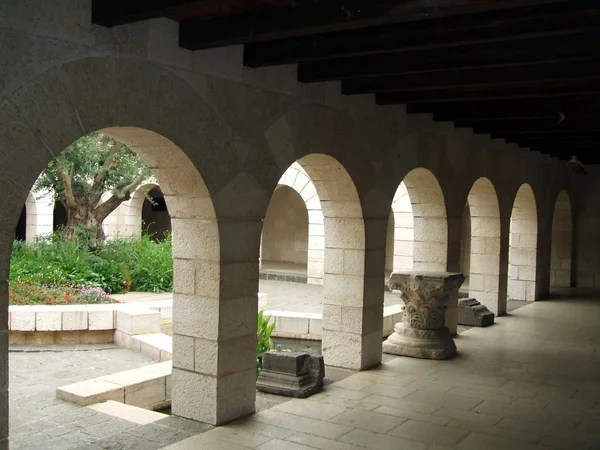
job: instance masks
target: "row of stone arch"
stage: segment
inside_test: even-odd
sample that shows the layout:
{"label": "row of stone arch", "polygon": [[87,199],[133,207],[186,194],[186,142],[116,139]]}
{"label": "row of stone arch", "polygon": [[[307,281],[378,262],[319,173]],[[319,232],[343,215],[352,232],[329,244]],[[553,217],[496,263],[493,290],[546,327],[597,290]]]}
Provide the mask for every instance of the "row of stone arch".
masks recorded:
{"label": "row of stone arch", "polygon": [[[152,170],[162,190],[171,218],[173,234],[174,282],[173,325],[173,411],[178,415],[215,424],[223,423],[254,409],[255,345],[260,237],[263,225],[261,216],[239,217],[239,211],[254,187],[243,178],[239,179],[234,193],[224,188],[213,198],[198,169],[178,147],[162,136],[138,128],[110,128],[102,131],[137,150]],[[385,269],[386,222],[365,217],[355,184],[346,169],[333,157],[325,154],[308,154],[297,161],[314,187],[315,195],[307,183],[301,190],[308,201],[319,199],[321,211],[311,208],[314,227],[319,227],[322,214],[323,283],[324,287],[322,349],[328,364],[353,369],[368,368],[381,361],[383,309],[383,291],[382,274]],[[447,228],[443,196],[435,177],[424,169],[415,169],[404,181],[413,212],[413,236],[412,255],[414,268],[444,270],[447,264]],[[475,216],[486,219],[486,212]],[[476,211],[477,202],[472,202],[472,209]],[[250,209],[254,203],[246,202]],[[314,253],[315,260],[321,257]]]}
{"label": "row of stone arch", "polygon": [[[466,275],[469,294],[497,313],[503,314],[506,299],[532,301],[536,298],[537,214],[536,202],[532,188],[527,184],[522,185],[515,196],[511,215],[508,247],[502,245],[501,218],[496,190],[488,178],[480,178],[473,185],[468,195],[463,217],[460,256],[460,270]],[[447,271],[448,231],[446,209],[443,192],[434,174],[427,169],[417,168],[408,173],[394,195],[387,231],[385,272],[412,270]],[[296,162],[283,174],[266,213],[263,231],[261,260],[275,260],[306,264],[308,283],[322,284],[324,275],[325,230],[323,213],[317,189],[300,163]],[[550,286],[554,288],[570,287],[571,283],[571,265],[572,215],[569,197],[566,191],[561,191],[556,201],[553,218],[550,278]]]}
{"label": "row of stone arch", "polygon": [[[163,195],[157,183],[149,182],[140,186],[133,194],[130,200],[123,203],[107,217],[103,224],[106,236],[110,238],[119,237],[139,237],[142,232],[146,233],[157,240],[161,240],[171,229],[169,214],[165,204]],[[23,207],[15,233],[15,239],[33,242],[38,237],[47,236],[57,231],[67,223],[67,213],[65,207],[59,202],[54,200],[53,196],[49,193],[34,194],[30,192]]]}

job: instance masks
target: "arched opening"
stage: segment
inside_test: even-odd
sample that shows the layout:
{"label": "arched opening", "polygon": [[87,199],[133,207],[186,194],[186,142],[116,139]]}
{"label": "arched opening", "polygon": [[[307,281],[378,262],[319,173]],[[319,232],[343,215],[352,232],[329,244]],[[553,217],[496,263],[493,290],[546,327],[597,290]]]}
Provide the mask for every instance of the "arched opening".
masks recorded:
{"label": "arched opening", "polygon": [[470,274],[471,248],[471,215],[469,202],[467,201],[463,212],[461,234],[460,256],[459,265],[460,271],[465,276],[465,280],[461,286],[461,290],[468,290]]}
{"label": "arched opening", "polygon": [[510,221],[509,256],[508,287],[508,299],[513,300],[531,301],[535,300],[536,267],[537,249],[537,211],[535,198],[532,188],[527,184],[523,184],[519,189],[515,198]]}
{"label": "arched opening", "polygon": [[[248,389],[241,395],[236,396],[236,404],[226,407],[222,406],[223,399],[214,396],[218,384],[222,390],[223,376],[217,353],[204,351],[209,348],[218,348],[222,341],[231,342],[231,336],[223,336],[221,329],[223,321],[236,325],[235,329],[243,338],[243,343],[227,350],[229,357],[236,362],[235,369],[228,372],[229,377],[240,374],[235,380],[236,387],[240,387],[240,379],[254,381],[256,365],[255,341],[256,333],[255,316],[243,314],[243,319],[237,317],[239,308],[231,308],[232,301],[224,308],[220,302],[220,247],[218,223],[210,194],[199,172],[183,151],[167,138],[147,130],[136,128],[112,127],[98,131],[123,143],[137,152],[151,169],[156,179],[160,181],[165,203],[169,205],[173,230],[173,331],[172,412],[177,415],[213,424],[218,424],[248,413],[254,409],[254,389]],[[55,228],[66,221],[66,208],[57,202],[54,209]],[[196,354],[203,354],[202,360],[195,359]]]}
{"label": "arched opening", "polygon": [[[298,194],[303,202],[307,215],[308,227],[306,247],[306,259],[305,268],[300,265],[288,265],[287,269],[281,265],[278,265],[283,272],[277,271],[277,263],[275,267],[268,259],[270,255],[269,251],[264,255],[264,242],[261,243],[261,270],[266,274],[270,273],[291,275],[293,279],[298,279],[298,275],[305,274],[307,284],[322,285],[324,276],[324,252],[325,248],[324,237],[324,218],[320,198],[313,182],[302,166],[298,162],[294,162],[284,173],[280,179],[276,191],[283,187],[290,188]],[[261,239],[265,239],[265,228]],[[276,211],[270,205],[271,212]],[[303,245],[299,241],[298,248]],[[301,207],[296,203],[296,209]]]}
{"label": "arched opening", "polygon": [[502,277],[500,267],[500,218],[499,205],[495,188],[488,178],[480,178],[473,185],[469,193],[463,221],[463,232],[461,248],[464,254],[462,264],[463,272],[468,278],[468,287],[469,295],[475,298],[496,314],[503,312],[505,300],[505,296],[503,287],[506,271]]}
{"label": "arched opening", "polygon": [[395,227],[394,214],[392,209],[390,207],[390,213],[388,218],[386,234],[386,248],[385,271],[385,283],[387,286],[387,280],[393,271],[394,267],[394,235]]}
{"label": "arched opening", "polygon": [[15,240],[24,241],[27,239],[27,209],[25,204],[20,213],[19,219],[17,225],[15,229]]}
{"label": "arched opening", "polygon": [[264,219],[262,237],[262,271],[307,275],[309,229],[308,212],[304,200],[296,190],[286,185],[278,185],[272,197]]}
{"label": "arched opening", "polygon": [[54,202],[53,215],[53,232],[57,232],[66,226],[67,222],[67,212],[65,206],[59,201]]}
{"label": "arched opening", "polygon": [[[279,182],[293,187],[300,194],[308,211],[308,270],[310,278],[311,250],[322,253],[322,262],[324,269],[322,318],[322,352],[329,365],[354,369],[360,369],[372,365],[381,359],[383,305],[364,305],[364,294],[365,233],[361,206],[356,188],[350,176],[342,165],[332,157],[324,154],[311,154],[299,159],[293,166],[296,172],[290,172]],[[263,256],[268,232],[266,227],[263,231]],[[279,187],[273,196],[278,195]]]}
{"label": "arched opening", "polygon": [[408,173],[394,195],[392,206],[395,226],[394,237],[394,271],[410,270],[446,272],[447,262],[448,232],[446,210],[442,190],[435,176],[429,170],[422,168],[417,168]]}
{"label": "arched opening", "polygon": [[164,195],[159,187],[153,187],[147,194],[142,206],[141,219],[143,230],[154,240],[160,241],[165,239],[167,235],[171,232],[171,221]]}
{"label": "arched opening", "polygon": [[566,191],[562,190],[559,194],[556,201],[553,218],[552,231],[550,284],[551,289],[558,289],[571,287],[571,265],[572,243],[572,215],[570,199]]}

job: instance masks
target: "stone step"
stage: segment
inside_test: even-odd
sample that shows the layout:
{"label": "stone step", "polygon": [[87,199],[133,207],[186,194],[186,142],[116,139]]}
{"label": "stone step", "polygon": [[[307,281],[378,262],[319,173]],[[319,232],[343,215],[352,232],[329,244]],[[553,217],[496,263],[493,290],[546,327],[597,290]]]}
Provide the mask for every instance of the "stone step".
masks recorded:
{"label": "stone step", "polygon": [[96,403],[111,400],[134,406],[149,409],[157,409],[169,404],[171,396],[171,373],[172,363],[168,361],[97,378],[59,387],[56,391],[56,397],[65,401],[83,406],[87,406]]}
{"label": "stone step", "polygon": [[172,344],[173,338],[163,333],[149,333],[151,334],[146,334],[131,336],[130,349],[139,353],[141,353],[149,357],[154,361],[159,362],[168,361],[172,359]]}
{"label": "stone step", "polygon": [[146,425],[168,417],[164,414],[138,407],[111,400],[93,404],[86,407],[88,408],[108,415],[141,425]]}

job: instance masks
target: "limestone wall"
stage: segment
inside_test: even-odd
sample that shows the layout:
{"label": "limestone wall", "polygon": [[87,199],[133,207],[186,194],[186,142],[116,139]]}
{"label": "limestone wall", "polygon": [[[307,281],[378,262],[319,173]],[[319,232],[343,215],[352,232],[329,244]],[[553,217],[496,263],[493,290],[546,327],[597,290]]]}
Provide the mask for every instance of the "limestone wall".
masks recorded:
{"label": "limestone wall", "polygon": [[263,226],[262,255],[263,261],[288,262],[301,265],[307,265],[308,247],[308,212],[301,196],[291,188],[284,185],[277,188],[274,193],[266,213]]}

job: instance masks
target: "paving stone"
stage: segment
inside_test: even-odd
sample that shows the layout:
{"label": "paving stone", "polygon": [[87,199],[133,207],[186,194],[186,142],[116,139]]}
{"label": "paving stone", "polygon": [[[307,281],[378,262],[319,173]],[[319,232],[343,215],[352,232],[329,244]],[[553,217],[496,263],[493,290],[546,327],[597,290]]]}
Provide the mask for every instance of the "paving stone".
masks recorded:
{"label": "paving stone", "polygon": [[281,439],[285,439],[295,434],[295,431],[251,420],[241,420],[228,424],[226,427],[256,434],[260,434],[268,437]]}
{"label": "paving stone", "polygon": [[482,402],[481,400],[468,398],[444,393],[435,393],[424,391],[417,391],[406,396],[404,400],[424,403],[441,406],[449,406],[457,409],[470,410]]}
{"label": "paving stone", "polygon": [[126,433],[120,433],[94,442],[92,443],[103,449],[108,450],[158,450],[165,446],[163,443],[155,442],[144,439],[138,436]]}
{"label": "paving stone", "polygon": [[455,447],[459,450],[480,450],[484,449],[497,450],[548,450],[548,447],[529,443],[525,443],[516,441],[478,433],[471,433]]}
{"label": "paving stone", "polygon": [[324,450],[364,450],[364,447],[360,447],[347,443],[327,439],[304,433],[296,433],[286,439],[286,440],[307,446],[313,448]]}
{"label": "paving stone", "polygon": [[454,419],[463,421],[474,422],[490,425],[494,425],[500,421],[502,417],[478,412],[465,411],[463,410],[446,407],[443,407],[437,411],[433,414],[437,416],[442,416],[450,419]]}
{"label": "paving stone", "polygon": [[439,425],[411,420],[409,420],[392,430],[389,434],[415,440],[421,441],[430,444],[448,446],[454,445],[464,438],[468,433],[468,431],[451,428]]}
{"label": "paving stone", "polygon": [[253,420],[276,426],[319,436],[330,439],[336,439],[342,435],[350,431],[350,427],[338,425],[298,416],[293,415],[278,411],[268,410],[256,414],[250,418]]}
{"label": "paving stone", "polygon": [[400,437],[376,433],[360,429],[355,429],[337,439],[340,441],[377,450],[396,450],[401,449],[422,450],[426,450],[426,445],[418,442]]}
{"label": "paving stone", "polygon": [[339,415],[347,411],[347,408],[315,402],[311,400],[294,399],[284,403],[273,408],[273,411],[281,411],[296,415],[319,420],[326,420]]}
{"label": "paving stone", "polygon": [[405,409],[401,409],[388,406],[381,406],[373,411],[382,414],[386,414],[405,419],[409,419],[441,425],[447,424],[450,420],[449,418],[432,415],[416,412],[413,410]]}
{"label": "paving stone", "polygon": [[255,448],[258,450],[312,450],[315,448],[312,447],[288,441],[285,441],[277,439],[274,439],[270,441]]}
{"label": "paving stone", "polygon": [[328,420],[328,421],[355,428],[359,428],[379,433],[386,433],[407,420],[396,416],[381,414],[375,412],[358,410],[354,409]]}

